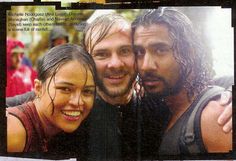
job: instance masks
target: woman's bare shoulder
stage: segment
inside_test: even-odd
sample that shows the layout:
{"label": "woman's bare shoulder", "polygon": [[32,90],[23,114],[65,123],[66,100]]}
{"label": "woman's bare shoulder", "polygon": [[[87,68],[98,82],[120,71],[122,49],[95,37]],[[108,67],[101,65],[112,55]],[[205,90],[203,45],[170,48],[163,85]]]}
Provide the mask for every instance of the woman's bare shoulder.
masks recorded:
{"label": "woman's bare shoulder", "polygon": [[7,117],[7,151],[10,152],[23,152],[25,146],[26,140],[26,130],[23,125],[21,121],[16,117],[12,115],[8,114]]}

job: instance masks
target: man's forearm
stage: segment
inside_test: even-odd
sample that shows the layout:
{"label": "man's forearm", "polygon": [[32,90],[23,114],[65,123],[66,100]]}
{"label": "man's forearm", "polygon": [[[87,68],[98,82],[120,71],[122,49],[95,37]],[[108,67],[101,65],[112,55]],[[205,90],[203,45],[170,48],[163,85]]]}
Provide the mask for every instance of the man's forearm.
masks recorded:
{"label": "man's forearm", "polygon": [[35,96],[35,93],[33,92],[27,92],[27,93],[19,95],[17,95],[13,97],[7,97],[6,100],[6,107],[12,107],[23,104],[23,103],[33,100]]}

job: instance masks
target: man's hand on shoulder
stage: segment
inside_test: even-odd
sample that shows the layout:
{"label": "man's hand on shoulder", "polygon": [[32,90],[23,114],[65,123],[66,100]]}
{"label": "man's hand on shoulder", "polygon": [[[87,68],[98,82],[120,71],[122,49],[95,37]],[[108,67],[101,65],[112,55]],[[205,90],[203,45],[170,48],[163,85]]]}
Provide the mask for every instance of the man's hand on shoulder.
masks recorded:
{"label": "man's hand on shoulder", "polygon": [[[222,105],[220,100],[214,101],[215,100],[211,101],[210,101],[204,109],[201,116],[201,128],[202,136],[205,147],[208,152],[228,152],[233,149],[232,148],[232,133],[227,133],[223,131],[223,126],[218,123],[219,118],[224,119],[222,120],[227,120],[225,125],[227,125],[231,123],[232,125],[232,121],[230,121],[232,118],[232,111],[231,113],[229,118],[228,118],[224,116],[229,116],[228,114],[229,114],[228,110],[230,109],[232,110],[232,104],[224,104]],[[231,124],[231,128],[232,130],[232,126]]]}
{"label": "man's hand on shoulder", "polygon": [[220,126],[223,126],[223,131],[226,133],[232,132],[232,90],[230,91],[231,90],[228,90],[224,91],[221,95],[221,97],[219,101],[218,101],[222,107],[223,106],[224,106],[224,110],[220,115],[217,121]]}

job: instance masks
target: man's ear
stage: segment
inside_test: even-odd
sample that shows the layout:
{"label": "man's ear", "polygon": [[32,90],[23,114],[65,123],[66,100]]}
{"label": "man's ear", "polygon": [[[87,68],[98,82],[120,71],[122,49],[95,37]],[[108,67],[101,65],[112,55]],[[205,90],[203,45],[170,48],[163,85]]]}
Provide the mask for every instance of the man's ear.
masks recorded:
{"label": "man's ear", "polygon": [[42,82],[40,80],[36,79],[34,81],[34,91],[36,95],[36,97],[40,97],[42,94]]}

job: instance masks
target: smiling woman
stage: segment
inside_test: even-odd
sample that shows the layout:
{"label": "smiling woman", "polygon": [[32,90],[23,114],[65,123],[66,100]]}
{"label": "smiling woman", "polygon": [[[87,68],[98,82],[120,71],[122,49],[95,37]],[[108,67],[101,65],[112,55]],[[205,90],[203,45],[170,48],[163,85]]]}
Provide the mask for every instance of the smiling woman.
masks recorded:
{"label": "smiling woman", "polygon": [[43,152],[47,151],[47,143],[50,138],[61,132],[65,132],[70,133],[76,130],[80,126],[82,122],[88,115],[93,106],[95,94],[95,85],[96,75],[94,63],[90,55],[85,52],[82,48],[76,45],[67,44],[65,45],[61,45],[53,48],[44,56],[42,61],[38,65],[38,79],[36,79],[34,89],[36,97],[33,101],[15,107],[7,108],[7,148],[8,152]]}

